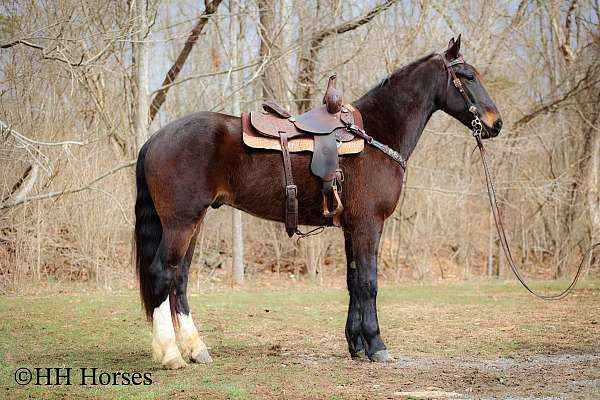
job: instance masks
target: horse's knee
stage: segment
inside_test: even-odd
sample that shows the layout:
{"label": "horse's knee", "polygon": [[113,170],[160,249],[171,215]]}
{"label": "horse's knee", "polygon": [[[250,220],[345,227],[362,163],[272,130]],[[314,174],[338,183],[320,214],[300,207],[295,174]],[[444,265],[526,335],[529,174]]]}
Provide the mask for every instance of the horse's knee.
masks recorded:
{"label": "horse's knee", "polygon": [[377,281],[376,277],[374,278],[370,278],[360,282],[359,289],[361,299],[368,299],[373,298],[377,296],[378,288]]}
{"label": "horse's knee", "polygon": [[370,257],[357,260],[358,280],[358,290],[361,300],[369,299],[376,297],[378,288],[377,281],[377,270],[376,261]]}

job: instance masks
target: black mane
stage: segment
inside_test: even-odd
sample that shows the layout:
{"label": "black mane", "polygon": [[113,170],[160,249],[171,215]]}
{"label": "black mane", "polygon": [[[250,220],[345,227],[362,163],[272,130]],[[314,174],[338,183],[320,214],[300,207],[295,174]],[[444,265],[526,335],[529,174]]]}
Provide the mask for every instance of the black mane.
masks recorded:
{"label": "black mane", "polygon": [[381,80],[379,84],[372,89],[380,88],[388,84],[393,78],[397,78],[402,76],[408,72],[413,70],[416,67],[422,63],[429,60],[438,53],[431,53],[418,59],[412,62],[397,69],[386,77]]}
{"label": "black mane", "polygon": [[[407,158],[412,152],[422,132],[425,125],[435,110],[435,98],[442,70],[437,73],[430,62],[437,53],[430,53],[396,70],[352,104],[363,114],[363,123],[373,137],[400,151]],[[423,68],[427,65],[431,66],[427,68]]]}

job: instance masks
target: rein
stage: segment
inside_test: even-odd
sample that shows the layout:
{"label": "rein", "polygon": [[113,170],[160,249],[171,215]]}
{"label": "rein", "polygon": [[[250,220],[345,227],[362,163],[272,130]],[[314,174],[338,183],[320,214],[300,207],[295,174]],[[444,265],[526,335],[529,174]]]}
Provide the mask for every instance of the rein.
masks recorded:
{"label": "rein", "polygon": [[535,291],[527,284],[513,258],[504,228],[497,202],[497,198],[491,174],[489,168],[486,156],[486,152],[482,140],[483,126],[479,117],[479,112],[477,108],[472,102],[467,94],[464,86],[452,68],[453,65],[465,63],[464,59],[460,57],[449,63],[444,55],[440,55],[451,78],[454,85],[464,99],[467,106],[473,117],[471,124],[473,137],[476,141],[480,153],[485,175],[489,200],[495,224],[503,250],[511,270],[519,281],[527,291],[536,297],[543,300],[559,300],[566,297],[573,289],[578,281],[584,268],[585,261],[595,248],[600,247],[600,242],[592,244],[584,254],[573,279],[568,287],[558,294],[548,295],[540,294]]}

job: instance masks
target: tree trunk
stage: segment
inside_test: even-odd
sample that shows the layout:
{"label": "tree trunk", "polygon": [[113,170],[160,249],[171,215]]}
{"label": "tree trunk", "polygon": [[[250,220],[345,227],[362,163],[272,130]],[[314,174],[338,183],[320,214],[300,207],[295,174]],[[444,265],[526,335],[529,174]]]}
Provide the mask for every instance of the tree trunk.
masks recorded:
{"label": "tree trunk", "polygon": [[597,130],[592,143],[591,156],[591,165],[588,172],[588,183],[589,187],[587,197],[590,216],[592,236],[592,243],[600,242],[600,134]]}
{"label": "tree trunk", "polygon": [[[293,56],[289,54],[282,59],[282,66],[280,75],[280,79],[282,83],[282,94],[286,97],[279,99],[280,101],[287,100],[287,108],[293,115],[296,111],[292,109],[294,106],[294,99],[293,92],[291,89],[295,71],[290,68],[293,63]],[[292,24],[293,12],[293,0],[281,0],[280,14],[283,25],[281,36],[281,48],[284,52],[292,46],[293,38],[293,28]]]}
{"label": "tree trunk", "polygon": [[[588,135],[591,135],[590,156],[587,174],[587,180],[588,188],[586,198],[590,217],[591,231],[591,244],[600,243],[600,131],[597,127],[600,120],[600,110],[596,110],[595,116],[592,121],[592,126],[589,127]],[[593,253],[589,263],[593,264],[597,258]],[[600,96],[597,97],[600,101]]]}
{"label": "tree trunk", "polygon": [[494,261],[494,246],[496,233],[493,214],[492,210],[490,210],[489,223],[488,251],[487,271],[487,275],[490,279],[493,275]]}
{"label": "tree trunk", "polygon": [[[232,209],[232,283],[236,285],[243,285],[244,277],[244,253],[242,223],[242,214],[240,210]],[[237,16],[239,13],[239,3],[234,0],[230,0],[230,14],[229,31],[230,49],[231,65],[239,65],[238,29],[239,21]],[[233,115],[240,115],[240,98],[241,94],[239,91],[234,93],[232,100],[232,107],[231,111]],[[232,92],[237,91],[239,84],[238,72],[232,72],[231,77],[231,88]]]}
{"label": "tree trunk", "polygon": [[232,254],[233,258],[232,269],[232,280],[235,285],[241,285],[244,281],[244,246],[243,239],[242,218],[242,214],[240,210],[232,209],[232,233],[233,237]]}
{"label": "tree trunk", "polygon": [[[258,0],[257,3],[259,10],[259,31],[261,40],[260,47],[260,58],[268,58],[272,57],[274,52],[277,47],[274,40],[275,34],[275,2],[272,0]],[[283,100],[284,96],[282,85],[279,62],[269,61],[263,70],[261,74],[260,80],[262,88],[262,98],[266,99]]]}
{"label": "tree trunk", "polygon": [[321,239],[317,237],[309,237],[304,240],[306,248],[306,257],[307,273],[311,281],[316,282],[317,274],[320,268],[320,258],[322,247],[321,243]]}
{"label": "tree trunk", "polygon": [[137,27],[136,42],[135,46],[136,48],[135,66],[136,74],[136,99],[137,106],[135,114],[135,136],[136,154],[148,138],[148,122],[149,98],[148,88],[149,54],[149,45],[146,41],[149,35],[148,12],[148,0],[135,0],[136,12],[139,22]]}
{"label": "tree trunk", "polygon": [[178,55],[176,60],[167,73],[163,81],[161,88],[157,90],[152,101],[149,112],[149,120],[153,121],[160,108],[166,99],[167,92],[172,86],[186,62],[190,53],[208,22],[210,17],[217,12],[218,7],[222,0],[214,0],[209,3],[205,3],[205,9],[188,37],[184,46]]}

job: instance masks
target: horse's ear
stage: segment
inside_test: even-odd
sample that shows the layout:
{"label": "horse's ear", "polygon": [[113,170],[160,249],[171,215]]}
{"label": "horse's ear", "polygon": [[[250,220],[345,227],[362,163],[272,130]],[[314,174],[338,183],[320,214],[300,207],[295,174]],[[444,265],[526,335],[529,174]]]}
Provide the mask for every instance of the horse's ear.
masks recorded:
{"label": "horse's ear", "polygon": [[459,34],[456,40],[452,37],[449,42],[448,48],[446,51],[447,58],[450,60],[458,58],[460,53],[461,39],[461,34]]}

